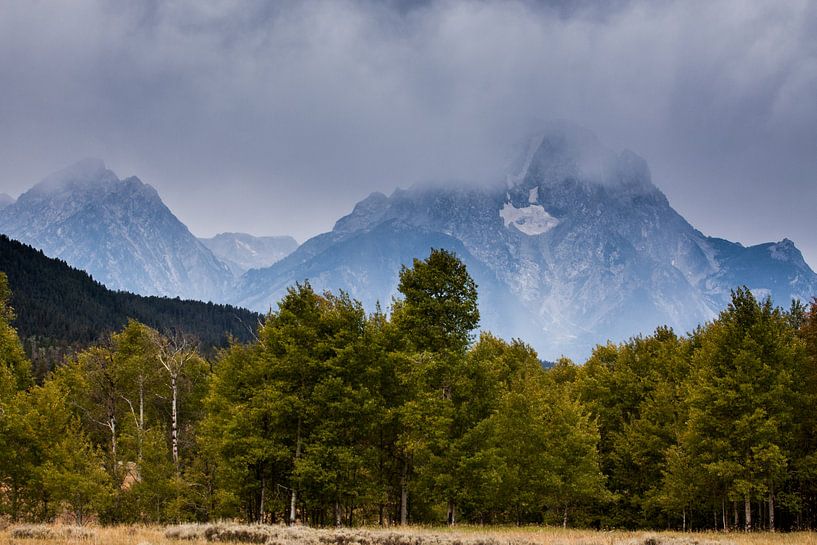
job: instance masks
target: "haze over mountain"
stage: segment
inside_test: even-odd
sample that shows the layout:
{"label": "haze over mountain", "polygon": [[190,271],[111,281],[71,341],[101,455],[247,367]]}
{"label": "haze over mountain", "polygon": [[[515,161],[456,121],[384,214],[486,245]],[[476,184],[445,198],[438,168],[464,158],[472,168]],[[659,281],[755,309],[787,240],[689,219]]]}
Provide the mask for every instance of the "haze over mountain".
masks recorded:
{"label": "haze over mountain", "polygon": [[293,282],[308,278],[316,289],[346,290],[372,310],[377,300],[386,305],[394,295],[399,268],[415,257],[425,258],[431,246],[451,249],[463,258],[480,285],[482,326],[506,337],[522,337],[548,359],[563,354],[582,359],[596,343],[626,338],[664,323],[684,332],[715,316],[729,301],[730,290],[744,284],[761,296],[771,295],[777,304],[787,305],[792,298],[808,299],[817,292],[817,277],[790,240],[748,247],[703,235],[678,214],[653,182],[646,162],[631,151],[616,153],[606,149],[590,131],[559,122],[534,137],[503,183],[486,186],[423,184],[388,195],[373,193],[337,222],[332,231],[307,240],[293,254],[267,269],[248,271],[230,301],[260,311],[268,310]]}
{"label": "haze over mountain", "polygon": [[0,232],[44,251],[46,255],[64,260],[70,265],[87,272],[110,289],[125,290],[144,295],[177,296],[181,298],[219,301],[232,278],[230,271],[173,214],[164,204],[155,189],[134,177],[121,180],[98,159],[85,159],[48,177],[21,195],[17,201],[0,210]]}
{"label": "haze over mountain", "polygon": [[84,160],[45,179],[0,212],[0,231],[84,270],[109,287],[141,293],[226,302],[262,312],[271,310],[294,282],[309,280],[317,290],[345,290],[373,311],[378,301],[387,308],[395,294],[400,267],[427,256],[432,246],[450,249],[463,259],[479,285],[483,327],[505,337],[519,337],[533,345],[548,360],[564,354],[581,360],[596,343],[623,339],[666,323],[682,333],[713,317],[727,304],[731,289],[745,284],[760,296],[771,295],[776,304],[787,305],[792,298],[808,299],[817,293],[817,277],[790,239],[748,247],[702,234],[677,213],[653,182],[646,162],[632,151],[611,152],[589,131],[560,121],[535,134],[503,179],[491,184],[461,183],[420,184],[391,194],[373,193],[337,222],[332,231],[311,238],[299,247],[291,237],[258,237],[228,232],[209,239],[197,240],[163,203],[154,189],[133,177],[121,181],[98,160]]}
{"label": "haze over mountain", "polygon": [[811,1],[555,0],[323,0],[303,2],[40,2],[9,0],[0,20],[0,71],[5,76],[0,91],[0,190],[17,197],[42,175],[86,155],[102,157],[119,172],[135,173],[156,187],[167,205],[200,237],[233,230],[255,234],[291,234],[300,242],[326,231],[371,191],[390,192],[422,180],[479,179],[505,164],[507,147],[527,120],[563,117],[592,128],[606,141],[643,154],[673,207],[702,232],[752,244],[789,237],[796,241],[809,262],[817,266],[817,163],[814,159],[817,128],[817,4]]}
{"label": "haze over mountain", "polygon": [[201,238],[200,241],[220,260],[227,265],[235,275],[239,276],[250,269],[267,267],[287,256],[298,247],[297,241],[290,236],[268,236],[258,237],[244,233],[221,233],[211,238]]}

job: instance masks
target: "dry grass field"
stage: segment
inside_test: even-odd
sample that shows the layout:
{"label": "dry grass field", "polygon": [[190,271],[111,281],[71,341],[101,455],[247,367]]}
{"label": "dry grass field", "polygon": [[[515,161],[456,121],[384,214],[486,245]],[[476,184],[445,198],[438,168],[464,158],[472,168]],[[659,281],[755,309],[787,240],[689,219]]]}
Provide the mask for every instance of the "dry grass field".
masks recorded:
{"label": "dry grass field", "polygon": [[228,525],[190,526],[169,528],[136,526],[96,527],[78,529],[62,526],[30,527],[10,527],[0,532],[0,545],[202,545],[215,541],[223,543],[267,543],[271,545],[705,545],[723,544],[746,545],[817,545],[817,533],[806,532],[779,534],[761,533],[746,534],[742,533],[717,534],[713,533],[631,532],[616,531],[612,532],[531,527],[511,528],[458,527],[454,529],[414,527],[407,529],[384,530],[374,529],[336,530],[318,530]]}

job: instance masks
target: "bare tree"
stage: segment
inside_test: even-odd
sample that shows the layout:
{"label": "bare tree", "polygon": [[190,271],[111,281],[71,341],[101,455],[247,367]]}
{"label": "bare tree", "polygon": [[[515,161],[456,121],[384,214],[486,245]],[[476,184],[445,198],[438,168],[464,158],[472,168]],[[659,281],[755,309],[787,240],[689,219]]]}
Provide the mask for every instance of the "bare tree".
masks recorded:
{"label": "bare tree", "polygon": [[192,337],[179,332],[175,331],[166,336],[155,332],[153,340],[157,348],[157,357],[161,366],[166,372],[170,380],[171,396],[171,443],[173,460],[177,473],[179,470],[179,429],[178,424],[179,410],[178,406],[179,400],[179,380],[188,365],[197,358],[196,345]]}

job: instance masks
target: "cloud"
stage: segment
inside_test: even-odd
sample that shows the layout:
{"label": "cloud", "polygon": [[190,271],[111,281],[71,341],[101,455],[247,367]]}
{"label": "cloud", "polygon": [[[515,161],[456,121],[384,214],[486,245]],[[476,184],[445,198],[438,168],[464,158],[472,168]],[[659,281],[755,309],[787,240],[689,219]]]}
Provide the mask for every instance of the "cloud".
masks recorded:
{"label": "cloud", "polygon": [[84,156],[103,156],[120,176],[134,174],[155,185],[174,211],[199,235],[224,230],[295,234],[299,239],[326,229],[369,191],[390,189],[426,179],[491,179],[507,163],[514,145],[531,119],[568,118],[595,130],[610,147],[632,149],[648,159],[654,179],[680,211],[704,231],[749,243],[790,236],[817,262],[817,219],[817,64],[817,7],[811,2],[665,1],[575,2],[491,1],[387,2],[341,0],[270,3],[212,1],[36,3],[22,0],[3,3],[0,27],[0,190],[16,194],[49,172]]}

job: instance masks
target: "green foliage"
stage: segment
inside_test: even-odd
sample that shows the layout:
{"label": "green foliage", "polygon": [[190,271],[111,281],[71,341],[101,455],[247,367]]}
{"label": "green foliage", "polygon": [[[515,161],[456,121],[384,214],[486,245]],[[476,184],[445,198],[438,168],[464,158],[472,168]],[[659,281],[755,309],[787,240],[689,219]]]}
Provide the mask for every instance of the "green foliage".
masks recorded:
{"label": "green foliage", "polygon": [[[26,351],[34,362],[38,377],[42,379],[50,369],[61,363],[65,357],[105,338],[111,333],[124,327],[132,318],[161,331],[178,330],[195,336],[205,352],[211,356],[217,348],[228,346],[230,337],[246,343],[250,341],[260,316],[253,312],[231,306],[159,297],[145,297],[123,292],[114,292],[95,281],[84,272],[70,267],[62,261],[46,257],[42,252],[0,234],[0,271],[6,272],[13,295],[11,301],[18,310],[16,323]],[[8,285],[0,284],[1,313],[7,313]],[[0,349],[5,345],[4,332],[0,326]]]}
{"label": "green foliage", "polygon": [[793,373],[805,356],[786,315],[772,306],[770,301],[759,303],[748,290],[740,289],[733,293],[732,302],[715,323],[699,333],[699,346],[692,358],[693,370],[687,385],[689,413],[688,425],[680,441],[681,448],[691,455],[693,468],[703,468],[704,478],[713,493],[727,496],[728,500],[749,502],[772,494],[786,476],[795,406]]}
{"label": "green foliage", "polygon": [[[518,342],[508,345],[488,335],[484,335],[471,353],[472,358],[482,362],[492,379],[487,382],[493,385],[505,385],[488,397],[490,406],[486,416],[469,432],[465,442],[468,446],[460,461],[460,469],[468,475],[462,496],[467,512],[480,521],[542,522],[547,521],[567,524],[569,513],[580,506],[606,502],[608,498],[598,460],[598,429],[581,403],[573,398],[569,382],[556,383],[552,374],[542,369],[533,351]],[[493,352],[494,358],[485,358],[485,351]]]}
{"label": "green foliage", "polygon": [[408,338],[414,349],[431,351],[464,350],[471,339],[471,332],[478,326],[479,316],[477,305],[477,286],[468,273],[465,266],[454,254],[442,249],[433,249],[426,260],[415,259],[412,268],[402,267],[398,289],[403,297],[402,301],[395,305],[394,318],[396,325]]}
{"label": "green foliage", "polygon": [[76,523],[81,525],[87,522],[89,517],[106,509],[113,495],[113,491],[108,474],[103,468],[102,454],[89,441],[82,431],[78,420],[72,419],[59,439],[51,446],[48,458],[41,469],[43,488],[49,499],[72,514]]}
{"label": "green foliage", "polygon": [[11,305],[11,293],[6,274],[0,272],[0,402],[12,395],[14,391],[24,389],[31,384],[31,365],[24,352],[16,331],[11,324],[15,319],[15,313]]}
{"label": "green foliage", "polygon": [[598,347],[583,368],[579,369],[577,387],[581,399],[585,401],[598,420],[601,436],[600,451],[602,467],[608,478],[608,486],[615,495],[615,502],[605,510],[604,523],[616,526],[637,527],[646,525],[656,518],[654,497],[661,485],[662,473],[666,464],[666,449],[674,445],[685,417],[684,393],[680,384],[688,372],[687,354],[690,348],[669,329],[660,327],[651,337],[637,337],[619,346],[610,344]]}
{"label": "green foliage", "polygon": [[741,289],[735,291],[730,305],[717,319],[684,338],[661,326],[651,335],[597,347],[583,367],[562,358],[546,370],[530,346],[483,333],[473,342],[478,319],[476,285],[454,254],[434,249],[428,258],[400,271],[400,294],[388,315],[379,310],[370,316],[346,294],[316,293],[308,283],[294,285],[248,343],[238,342],[204,358],[179,328],[160,331],[133,320],[77,354],[33,387],[29,365],[13,327],[7,282],[0,274],[0,514],[16,520],[47,520],[70,515],[79,521],[162,523],[233,518],[273,523],[298,521],[315,525],[393,524],[408,522],[540,523],[607,527],[714,528],[756,527],[803,528],[817,523],[817,302],[783,311]]}
{"label": "green foliage", "polygon": [[259,332],[259,344],[253,347],[234,346],[222,355],[213,378],[207,404],[210,411],[203,428],[222,477],[230,483],[220,501],[222,511],[229,513],[242,503],[245,515],[254,520],[266,520],[269,509],[283,506],[280,490],[305,490],[304,501],[316,497],[334,506],[358,501],[370,494],[368,472],[369,440],[378,404],[365,382],[370,376],[369,348],[365,340],[365,317],[361,306],[346,295],[317,295],[307,283],[291,289],[275,313],[270,314]]}

